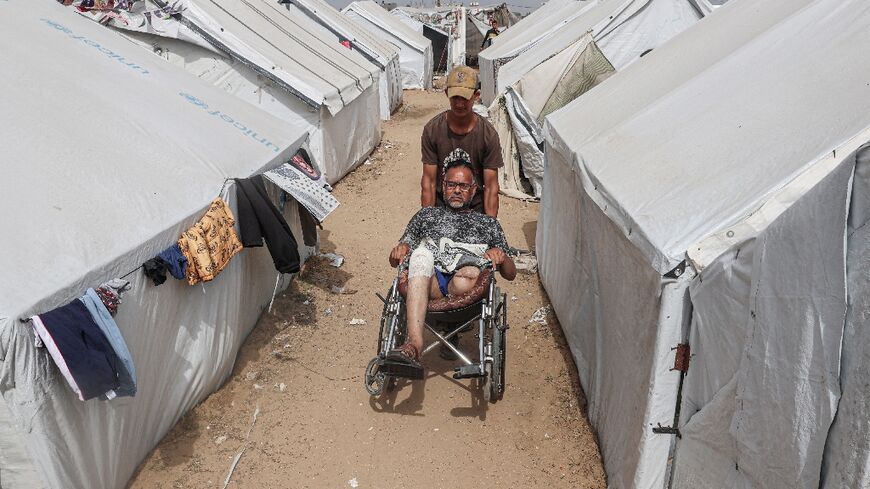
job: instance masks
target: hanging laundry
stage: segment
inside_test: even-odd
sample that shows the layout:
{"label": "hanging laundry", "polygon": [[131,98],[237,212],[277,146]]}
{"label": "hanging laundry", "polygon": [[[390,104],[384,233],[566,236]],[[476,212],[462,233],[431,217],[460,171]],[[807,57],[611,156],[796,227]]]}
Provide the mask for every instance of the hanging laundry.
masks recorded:
{"label": "hanging laundry", "polygon": [[120,397],[125,396],[131,397],[136,395],[137,390],[136,375],[132,357],[117,325],[95,289],[90,288],[80,299],[102,332],[118,359],[118,386],[115,390],[115,394]]}
{"label": "hanging laundry", "polygon": [[167,272],[175,278],[181,280],[186,278],[188,264],[188,260],[182,252],[180,247],[177,243],[157,254],[159,255],[143,263],[143,269],[146,276],[151,279],[155,286],[159,286],[165,282]]}
{"label": "hanging laundry", "polygon": [[266,191],[263,179],[261,175],[246,179],[235,179],[240,188],[237,194],[240,231],[242,242],[245,247],[261,247],[265,241],[277,270],[282,273],[294,273],[299,271],[300,261],[297,242],[283,216],[273,204]]}
{"label": "hanging laundry", "polygon": [[318,222],[310,212],[302,204],[297,202],[303,237],[303,241],[306,246],[317,246],[317,230]]}
{"label": "hanging laundry", "polygon": [[121,298],[124,293],[132,288],[131,282],[125,280],[116,278],[102,284],[94,290],[95,291],[111,315],[114,316],[117,312],[118,306],[122,303]]}
{"label": "hanging laundry", "polygon": [[108,341],[83,302],[76,298],[71,302],[52,311],[31,317],[31,325],[44,344],[58,368],[79,399],[83,401],[100,396],[105,396],[110,399],[116,397],[116,389],[120,388],[119,375],[119,367],[120,361]]}
{"label": "hanging laundry", "polygon": [[226,266],[232,257],[244,248],[233,228],[235,220],[227,203],[220,198],[216,198],[211,204],[205,215],[195,224],[182,234],[178,244],[188,263],[186,275],[188,284],[193,285],[202,281],[209,281],[215,278]]}
{"label": "hanging laundry", "polygon": [[178,244],[176,243],[158,254],[158,257],[166,263],[167,269],[173,278],[180,280],[184,279],[187,273],[188,261],[182,252]]}
{"label": "hanging laundry", "polygon": [[154,286],[158,286],[164,283],[167,279],[166,275],[169,265],[161,257],[156,257],[151,259],[150,259],[143,263],[143,270],[146,276],[153,281]]}

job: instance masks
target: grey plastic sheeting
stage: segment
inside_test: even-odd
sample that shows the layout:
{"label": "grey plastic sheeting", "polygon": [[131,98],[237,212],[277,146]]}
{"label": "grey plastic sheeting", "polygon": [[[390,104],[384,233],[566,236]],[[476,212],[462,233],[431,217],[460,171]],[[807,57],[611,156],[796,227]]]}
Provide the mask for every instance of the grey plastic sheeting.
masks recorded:
{"label": "grey plastic sheeting", "polygon": [[381,69],[379,81],[381,95],[381,120],[389,120],[392,113],[401,105],[403,98],[402,86],[400,76],[400,66],[398,50],[385,41],[378,38],[342,14],[336,9],[323,0],[289,0],[288,9],[298,8],[300,12],[304,13],[340,38],[348,40],[352,43],[352,49],[357,50]]}
{"label": "grey plastic sheeting", "polygon": [[840,394],[840,348],[843,338],[847,291],[845,243],[854,158],[849,159],[801,197],[762,232],[724,254],[701,273],[692,286],[693,321],[690,338],[694,359],[683,393],[682,437],[677,441],[674,487],[697,488],[731,487],[818,488],[824,447]]}
{"label": "grey plastic sheeting", "polygon": [[630,488],[664,488],[670,440],[667,436],[654,435],[649,428],[658,424],[667,425],[673,421],[678,374],[669,371],[674,362],[671,347],[681,340],[684,298],[689,276],[676,280],[664,279],[650,266],[644,257],[583,191],[579,176],[558,154],[548,153],[549,166],[545,174],[545,185],[559,200],[543,199],[536,240],[540,274],[573,355],[588,402],[588,416],[596,432],[610,487]]}
{"label": "grey plastic sheeting", "polygon": [[[772,0],[768,2],[733,1],[681,34],[547,118],[548,143],[571,156],[594,183],[593,198],[622,227],[660,273],[665,274],[683,260],[690,246],[728,225],[743,219],[777,190],[813,165],[817,160],[868,126],[870,106],[865,77],[859,75],[870,69],[870,61],[862,48],[870,43],[870,15],[864,2],[829,0]],[[796,59],[814,59],[816,63],[797,63]]]}
{"label": "grey plastic sheeting", "polygon": [[[0,434],[0,476],[4,489],[44,487],[71,489],[109,489],[123,487],[142,460],[184,413],[220,386],[231,371],[239,347],[271,299],[278,275],[266,249],[243,250],[214,281],[192,287],[174,280],[154,288],[140,271],[129,276],[135,289],[125,297],[116,320],[135,361],[138,378],[138,396],[110,401],[78,401],[44,350],[35,348],[31,327],[17,318],[50,310],[82,295],[86,288],[129,272],[176,241],[182,231],[198,220],[228,178],[249,176],[286,161],[306,137],[305,130],[276,118],[148,54],[115,33],[54,2],[0,1],[0,42],[7,67],[0,78],[4,99],[0,122],[10,130],[0,133],[6,178],[0,179],[0,218],[5,236],[0,246],[4,277],[0,299]],[[297,237],[301,235],[295,202],[288,203],[285,212]],[[233,188],[227,198],[234,209]],[[289,275],[276,285],[286,285]]]}
{"label": "grey plastic sheeting", "polygon": [[[868,170],[855,166],[859,147],[870,140],[870,60],[864,51],[870,43],[870,8],[862,0],[735,0],[546,119],[545,185],[536,243],[541,276],[570,344],[590,405],[590,421],[597,430],[608,480],[612,487],[658,489],[668,482],[679,488],[785,488],[850,487],[837,477],[841,467],[861,482],[870,451],[863,443],[870,438],[860,417],[865,395],[855,388],[870,382],[856,366],[865,346],[844,344],[850,337],[848,322],[869,314],[850,291],[868,263],[851,269],[845,253],[869,213]],[[667,391],[668,377],[656,367],[670,360],[662,345],[688,339],[694,352],[685,382],[680,424],[683,438],[663,435],[644,443],[644,437],[677,403],[677,388]],[[663,322],[671,299],[662,291],[658,316],[639,308],[662,288],[652,277],[662,277],[686,262],[691,296],[682,300],[693,312],[690,331],[674,335],[674,325]],[[661,356],[652,361],[634,351],[637,343]],[[621,341],[600,341],[601,330],[620,335]],[[601,371],[610,376],[606,389],[597,384]],[[596,212],[606,217],[606,224],[591,224]],[[604,260],[583,248],[593,244]],[[648,379],[652,388],[644,390],[639,377]],[[631,357],[630,371],[622,362]]]}
{"label": "grey plastic sheeting", "polygon": [[428,89],[432,87],[433,68],[432,63],[432,44],[422,33],[418,33],[390,14],[379,5],[369,0],[353,2],[343,9],[342,13],[363,28],[394,46],[399,52],[403,89]]}

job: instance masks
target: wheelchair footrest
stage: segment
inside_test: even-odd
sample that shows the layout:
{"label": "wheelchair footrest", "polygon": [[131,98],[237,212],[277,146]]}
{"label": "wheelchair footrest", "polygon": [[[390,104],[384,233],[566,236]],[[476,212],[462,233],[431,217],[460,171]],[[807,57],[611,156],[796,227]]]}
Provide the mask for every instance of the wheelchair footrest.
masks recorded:
{"label": "wheelchair footrest", "polygon": [[481,366],[477,364],[471,365],[465,365],[459,366],[454,368],[453,379],[460,379],[482,377],[485,375],[483,370]]}
{"label": "wheelchair footrest", "polygon": [[415,380],[419,380],[424,378],[424,371],[420,366],[399,362],[395,362],[388,359],[384,359],[379,362],[380,372],[388,376],[405,378]]}

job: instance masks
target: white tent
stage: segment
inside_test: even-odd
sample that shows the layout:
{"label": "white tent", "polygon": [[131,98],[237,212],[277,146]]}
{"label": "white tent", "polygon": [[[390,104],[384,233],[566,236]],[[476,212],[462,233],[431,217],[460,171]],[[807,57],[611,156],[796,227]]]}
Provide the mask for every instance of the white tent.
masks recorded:
{"label": "white tent", "polygon": [[480,71],[481,93],[481,102],[485,105],[490,105],[496,96],[496,76],[499,68],[543,37],[572,19],[583,10],[585,3],[579,0],[549,0],[549,1],[511,27],[509,32],[505,32],[497,37],[491,45],[477,54]]}
{"label": "white tent", "polygon": [[[623,68],[697,22],[702,16],[690,0],[632,0],[616,2],[609,0],[588,0],[582,13],[553,30],[500,68],[497,74],[496,97],[490,106],[490,112],[505,112],[493,119],[501,123],[503,159],[508,163],[502,173],[502,189],[509,195],[524,198],[541,196],[543,176],[543,138],[539,123],[546,115],[580,96],[615,70]],[[520,163],[531,188],[525,193],[521,182],[515,183],[511,175],[519,175]]]}
{"label": "white tent", "polygon": [[464,37],[460,37],[457,26],[452,19],[464,17],[459,12],[463,12],[465,8],[457,7],[450,9],[420,9],[408,7],[399,7],[390,11],[390,15],[394,16],[409,27],[422,34],[432,42],[433,72],[447,72],[458,64],[464,64],[465,57],[464,50]]}
{"label": "white tent", "polygon": [[[3,488],[111,489],[124,487],[141,461],[184,413],[220,386],[231,372],[238,348],[272,297],[277,273],[266,249],[243,250],[214,281],[193,288],[175,279],[155,288],[139,270],[128,277],[135,288],[124,296],[116,320],[135,361],[139,391],[135,397],[79,402],[44,349],[35,349],[32,328],[18,318],[48,311],[82,295],[85,289],[130,271],[174,242],[183,230],[198,220],[228,178],[249,176],[284,162],[304,140],[306,127],[291,125],[229,95],[142,51],[112,31],[101,27],[57,3],[10,0],[0,6],[3,109],[0,113],[5,176],[0,182],[0,221],[4,225],[2,290],[0,300],[0,482]],[[284,210],[301,245],[302,241],[295,201]],[[229,201],[233,207],[235,193],[230,186]]]}
{"label": "white tent", "polygon": [[703,15],[694,0],[589,0],[582,3],[573,2],[554,9],[554,13],[525,30],[515,29],[498,38],[500,42],[481,54],[481,98],[484,103],[489,104],[510,85],[516,82],[528,71],[579,40],[587,31],[591,31],[598,47],[618,71],[638,59],[640,54],[661,44],[699,20]]}
{"label": "white tent", "polygon": [[[499,23],[499,30],[502,35],[509,29],[522,20],[513,13],[505,3],[497,5],[484,7],[472,7],[467,9],[466,40],[466,55],[472,65],[478,66],[478,55],[481,49],[485,34],[491,27],[490,21],[495,18]],[[547,13],[552,5],[548,4],[550,7],[538,8],[534,12],[546,11]]]}
{"label": "white tent", "polygon": [[352,2],[342,10],[342,13],[364,28],[393,45],[400,51],[400,59],[403,88],[408,89],[431,89],[433,72],[432,61],[432,46],[430,41],[420,33],[415,31],[391,15],[376,3],[370,0]]}
{"label": "white tent", "polygon": [[361,27],[343,15],[336,9],[323,0],[286,0],[288,4],[293,5],[340,38],[350,42],[352,49],[358,52],[381,69],[380,81],[381,101],[381,120],[389,120],[391,115],[402,103],[403,96],[399,56],[399,51],[390,44]]}
{"label": "white tent", "polygon": [[569,47],[531,70],[496,99],[488,109],[489,117],[499,135],[504,165],[499,171],[500,192],[513,198],[526,199],[540,198],[543,192],[544,166],[544,135],[541,125],[543,118],[550,113],[561,108],[610,76],[615,69],[594,43],[591,33],[587,33]]}
{"label": "white tent", "polygon": [[[611,488],[835,488],[867,486],[870,431],[866,415],[868,373],[866,329],[870,242],[866,230],[870,215],[870,65],[870,11],[863,0],[735,0],[547,119],[547,164],[537,239],[540,273],[575,358]],[[690,344],[689,366],[684,379],[673,368],[677,343]],[[667,433],[669,427],[679,429],[680,438]]]}
{"label": "white tent", "polygon": [[[434,66],[437,71],[440,60],[442,65],[446,64],[446,68],[449,72],[454,66],[466,64],[466,8],[461,6],[452,6],[448,7],[419,8],[411,7],[397,7],[389,12],[417,32],[421,32],[433,42],[433,58],[435,62]],[[438,46],[432,36],[437,35],[446,35],[447,51],[438,53]],[[431,32],[427,31],[424,26],[431,28]]]}
{"label": "white tent", "polygon": [[449,48],[449,34],[436,27],[427,24],[416,19],[409,13],[396,7],[388,13],[416,32],[420,33],[429,40],[431,44],[432,66],[433,74],[439,71],[444,71],[447,69],[441,66],[442,62],[446,65],[449,58],[448,54]]}
{"label": "white tent", "polygon": [[[379,68],[358,54],[341,45],[336,36],[296,9],[289,10],[270,0],[185,0],[178,4],[179,15],[159,19],[134,13],[129,20],[110,20],[110,25],[127,31],[128,36],[171,62],[282,119],[305,119],[311,126],[310,146],[315,160],[333,184],[365,159],[380,140],[379,115],[380,111]],[[148,2],[138,5],[140,9],[148,9]]]}

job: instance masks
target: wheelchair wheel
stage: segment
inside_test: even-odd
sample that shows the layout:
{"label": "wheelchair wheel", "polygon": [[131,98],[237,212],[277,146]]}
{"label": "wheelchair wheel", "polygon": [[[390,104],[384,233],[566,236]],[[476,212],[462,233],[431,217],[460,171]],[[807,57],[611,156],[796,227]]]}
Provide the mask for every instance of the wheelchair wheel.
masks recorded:
{"label": "wheelchair wheel", "polygon": [[[390,349],[396,345],[400,345],[404,340],[405,332],[404,304],[398,296],[395,286],[389,290],[381,315],[377,350],[379,354],[384,354]],[[389,336],[392,325],[398,320],[398,325],[391,346],[389,343]]]}
{"label": "wheelchair wheel", "polygon": [[506,318],[507,320],[505,295],[499,293],[497,296],[500,301],[495,308],[496,313],[493,321],[491,333],[492,335],[492,363],[487,370],[487,374],[486,396],[488,401],[493,403],[502,399],[505,387],[506,333],[508,328]]}
{"label": "wheelchair wheel", "polygon": [[379,358],[375,356],[369,363],[366,369],[364,380],[367,392],[372,396],[380,395],[387,383],[387,378],[381,371],[380,373],[378,364]]}

